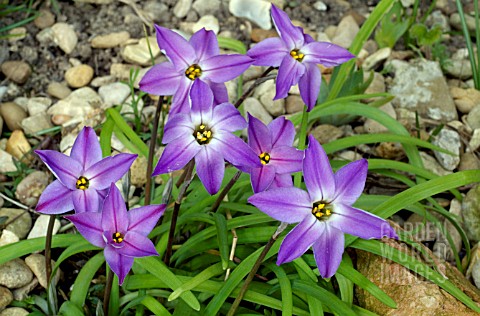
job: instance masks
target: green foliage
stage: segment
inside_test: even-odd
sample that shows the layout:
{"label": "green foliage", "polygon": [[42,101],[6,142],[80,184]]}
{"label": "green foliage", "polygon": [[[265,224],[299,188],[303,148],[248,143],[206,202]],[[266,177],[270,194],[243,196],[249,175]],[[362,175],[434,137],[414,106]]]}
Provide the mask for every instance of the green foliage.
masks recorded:
{"label": "green foliage", "polygon": [[395,44],[407,31],[409,27],[410,23],[409,19],[406,19],[403,10],[402,4],[397,0],[393,5],[390,10],[382,19],[380,23],[379,28],[375,33],[375,40],[378,44],[380,48],[384,47],[388,47],[392,48]]}

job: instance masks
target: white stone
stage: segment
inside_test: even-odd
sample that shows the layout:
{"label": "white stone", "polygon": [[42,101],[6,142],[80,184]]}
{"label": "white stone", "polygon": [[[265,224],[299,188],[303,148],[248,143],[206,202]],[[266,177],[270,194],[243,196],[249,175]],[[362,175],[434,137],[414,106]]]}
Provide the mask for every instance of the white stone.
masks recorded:
{"label": "white stone", "polygon": [[[141,38],[137,44],[129,45],[125,46],[121,53],[123,59],[128,62],[144,66],[152,65],[150,51],[155,59],[160,53],[160,49],[157,44],[156,39],[154,36],[148,38],[148,43],[145,38]],[[149,51],[149,46],[151,47]]]}
{"label": "white stone", "polygon": [[433,141],[433,144],[445,149],[454,154],[453,155],[436,151],[434,151],[435,156],[444,169],[452,171],[457,167],[460,162],[460,154],[461,142],[459,134],[455,131],[446,129],[442,129]]}
{"label": "white stone", "polygon": [[122,104],[125,100],[130,94],[130,89],[128,85],[124,83],[119,82],[116,82],[103,86],[99,88],[98,92],[104,103],[104,107],[106,108]]}
{"label": "white stone", "polygon": [[260,101],[266,110],[273,116],[279,116],[285,113],[285,99],[272,100],[276,93],[275,86],[275,82],[272,80],[268,80],[257,87],[255,94],[255,96],[259,98]]}
{"label": "white stone", "polygon": [[328,9],[326,4],[322,1],[316,1],[313,5],[314,8],[319,11],[327,11],[327,9]]}
{"label": "white stone", "polygon": [[53,127],[50,118],[45,112],[42,113],[39,113],[32,116],[30,116],[22,120],[21,124],[23,129],[25,133],[30,134],[34,134],[40,131]]}
{"label": "white stone", "polygon": [[19,237],[17,236],[12,232],[6,229],[4,229],[0,237],[0,247],[5,245],[14,243],[19,241]]}
{"label": "white stone", "polygon": [[359,27],[356,21],[351,15],[348,15],[342,19],[339,24],[335,31],[335,33],[332,39],[332,43],[336,44],[345,48],[349,48],[353,41],[359,31]]}
{"label": "white stone", "polygon": [[451,174],[453,172],[444,169],[437,161],[435,158],[422,151],[420,151],[420,158],[422,159],[422,163],[425,169],[436,174],[440,176]]}
{"label": "white stone", "polygon": [[70,54],[74,49],[78,41],[78,38],[73,28],[73,26],[62,22],[58,22],[51,27],[53,34],[53,40],[66,54]]}
{"label": "white stone", "polygon": [[13,160],[13,156],[1,149],[0,150],[0,173],[13,172],[17,171],[16,165],[14,164]]}
{"label": "white stone", "polygon": [[216,34],[218,34],[220,28],[218,19],[212,15],[206,15],[202,17],[193,25],[193,29],[192,29],[194,33],[198,31],[203,28],[213,31]]}
{"label": "white stone", "polygon": [[229,4],[229,10],[232,15],[242,18],[246,18],[257,24],[261,28],[267,30],[271,29],[272,25],[270,15],[271,2],[260,0],[231,0]]}
{"label": "white stone", "polygon": [[173,11],[174,15],[178,18],[184,18],[188,13],[190,9],[192,4],[192,0],[178,0],[173,9]]}
{"label": "white stone", "polygon": [[388,47],[386,47],[380,49],[371,55],[367,57],[363,63],[363,67],[364,71],[367,71],[372,69],[379,65],[379,64],[387,59],[391,55],[392,49]]}
{"label": "white stone", "polygon": [[245,112],[245,114],[249,113],[261,121],[265,124],[266,124],[270,123],[273,119],[271,116],[257,99],[252,97],[248,97],[250,98],[246,98],[243,104]]}
{"label": "white stone", "polygon": [[[40,215],[35,222],[32,229],[29,234],[28,233],[27,239],[31,239],[39,237],[44,237],[46,236],[48,224],[50,219],[50,215]],[[61,226],[59,219],[55,219],[54,226],[52,233],[54,235],[57,233]]]}
{"label": "white stone", "polygon": [[27,107],[29,115],[31,116],[35,115],[39,113],[45,113],[48,107],[52,104],[52,100],[50,98],[42,97],[36,97],[34,98],[30,98],[27,103]]}
{"label": "white stone", "polygon": [[478,128],[474,130],[473,134],[469,143],[469,146],[468,151],[473,152],[480,148],[480,128]]}
{"label": "white stone", "polygon": [[64,99],[59,101],[50,107],[47,112],[50,115],[55,115],[59,114],[68,115],[72,117],[78,117],[82,118],[88,113],[92,111],[96,108],[100,108],[102,104],[102,100],[98,94],[92,89],[88,87],[83,87],[72,92],[68,97]]}
{"label": "white stone", "polygon": [[204,16],[210,14],[212,14],[216,12],[221,8],[221,4],[220,0],[196,0],[192,5],[195,10],[200,16]]}

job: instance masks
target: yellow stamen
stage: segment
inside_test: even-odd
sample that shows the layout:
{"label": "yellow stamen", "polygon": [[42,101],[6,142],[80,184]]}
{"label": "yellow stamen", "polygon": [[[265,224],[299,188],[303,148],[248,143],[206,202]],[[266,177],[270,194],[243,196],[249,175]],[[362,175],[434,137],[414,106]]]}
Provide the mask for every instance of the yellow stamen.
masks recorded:
{"label": "yellow stamen", "polygon": [[212,132],[206,125],[202,124],[198,126],[193,135],[196,139],[197,141],[200,145],[207,144],[208,144],[212,137]]}
{"label": "yellow stamen", "polygon": [[262,153],[258,156],[262,165],[265,165],[269,163],[271,157],[270,157],[269,153],[264,152]]}
{"label": "yellow stamen", "polygon": [[299,49],[295,49],[290,52],[291,57],[300,62],[302,62],[302,61],[305,56],[305,55],[298,50]]}
{"label": "yellow stamen", "polygon": [[123,234],[119,232],[116,232],[112,235],[112,239],[114,243],[119,243],[123,242],[124,238]]}
{"label": "yellow stamen", "polygon": [[202,72],[202,70],[199,65],[195,64],[191,65],[185,70],[185,73],[186,77],[193,81],[194,80],[201,76]]}
{"label": "yellow stamen", "polygon": [[89,181],[86,177],[82,176],[81,176],[77,179],[76,184],[76,188],[79,189],[84,190],[88,189],[89,185]]}

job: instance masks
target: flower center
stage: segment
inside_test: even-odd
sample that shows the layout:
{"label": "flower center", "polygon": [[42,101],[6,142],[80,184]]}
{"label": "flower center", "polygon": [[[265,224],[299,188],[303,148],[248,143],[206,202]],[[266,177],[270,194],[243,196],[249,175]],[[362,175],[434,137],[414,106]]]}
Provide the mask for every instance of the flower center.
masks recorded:
{"label": "flower center", "polygon": [[124,235],[123,234],[119,232],[116,232],[112,234],[112,238],[113,242],[117,244],[122,243],[124,239]]}
{"label": "flower center", "polygon": [[194,132],[193,135],[197,141],[200,145],[208,144],[210,141],[212,137],[212,133],[211,131],[206,125],[202,124],[198,126]]}
{"label": "flower center", "polygon": [[261,164],[264,165],[268,164],[270,161],[270,154],[265,152],[262,153],[258,156],[260,159]]}
{"label": "flower center", "polygon": [[82,176],[81,176],[77,179],[76,184],[76,188],[79,189],[84,190],[88,189],[89,185],[89,181],[86,177]]}
{"label": "flower center", "polygon": [[312,211],[312,215],[313,215],[319,220],[326,220],[331,216],[332,212],[332,207],[329,203],[324,201],[319,201],[321,202],[317,202],[313,203]]}
{"label": "flower center", "polygon": [[193,81],[197,78],[201,76],[202,72],[202,70],[198,64],[192,64],[186,69],[185,73],[186,77]]}
{"label": "flower center", "polygon": [[290,54],[292,57],[293,58],[299,62],[303,62],[302,61],[305,55],[297,49],[293,49],[290,53]]}

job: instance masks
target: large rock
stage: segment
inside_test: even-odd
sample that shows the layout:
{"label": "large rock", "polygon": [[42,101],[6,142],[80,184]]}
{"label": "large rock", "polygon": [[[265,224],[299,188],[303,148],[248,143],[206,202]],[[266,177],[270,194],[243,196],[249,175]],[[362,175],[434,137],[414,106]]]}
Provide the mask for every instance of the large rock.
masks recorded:
{"label": "large rock", "polygon": [[[478,315],[440,287],[399,264],[393,262],[380,256],[367,252],[357,250],[357,270],[378,286],[397,303],[397,309],[393,309],[381,303],[368,292],[356,286],[356,296],[361,307],[380,315],[408,316],[412,315],[463,316]],[[473,286],[459,271],[439,259],[427,248],[419,244],[432,260],[425,262],[419,253],[405,244],[392,240],[387,240],[387,244],[404,252],[414,256],[417,260],[422,261],[428,265],[435,265],[453,284],[476,302],[480,302],[480,291]]]}
{"label": "large rock", "polygon": [[445,79],[438,63],[438,62],[417,59],[410,63],[398,60],[393,60],[390,64],[395,70],[395,77],[389,90],[396,98],[392,100],[392,104],[397,107],[417,111],[421,116],[444,122],[449,122],[458,118],[456,108]]}

